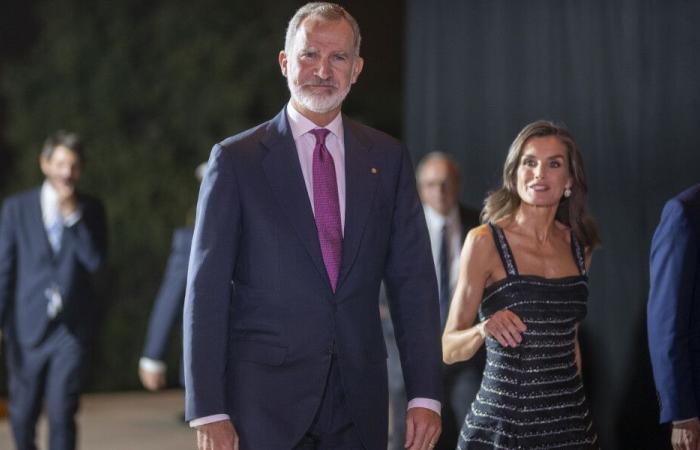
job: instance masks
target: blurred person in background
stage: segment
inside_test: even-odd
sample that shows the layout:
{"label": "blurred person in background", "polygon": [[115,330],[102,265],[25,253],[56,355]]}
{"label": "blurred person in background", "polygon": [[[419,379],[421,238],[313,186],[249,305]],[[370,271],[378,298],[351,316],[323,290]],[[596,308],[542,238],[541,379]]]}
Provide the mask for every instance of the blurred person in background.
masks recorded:
{"label": "blurred person in background", "polygon": [[[479,212],[463,205],[459,202],[461,175],[458,164],[450,155],[440,152],[431,152],[423,157],[416,169],[418,191],[425,213],[430,238],[434,264],[438,282],[441,331],[444,327],[450,303],[459,274],[459,259],[462,246],[468,230],[479,225]],[[481,349],[470,360],[443,367],[443,377],[444,401],[442,407],[443,431],[435,448],[452,450],[456,447],[459,430],[470,405],[474,399],[480,384],[485,361],[485,351]],[[402,449],[404,444],[406,402],[399,357],[394,340],[393,330],[385,302],[383,302],[383,324],[387,340],[389,359],[390,424],[389,447],[393,450]]]}
{"label": "blurred person in background", "polygon": [[46,178],[41,186],[9,197],[4,202],[0,219],[0,318],[6,349],[5,359],[8,371],[10,422],[17,450],[35,450],[36,424],[45,399],[49,426],[49,450],[73,450],[76,446],[76,429],[75,416],[78,410],[88,346],[93,335],[98,303],[92,285],[92,276],[105,261],[107,238],[105,212],[100,201],[77,190],[76,186],[84,166],[83,147],[78,134],[59,131],[47,138],[39,158],[40,168]]}
{"label": "blurred person in background", "polygon": [[[187,271],[193,232],[193,225],[189,225],[175,229],[173,236],[170,253],[163,278],[150,316],[146,339],[142,356],[139,361],[138,375],[143,386],[150,391],[162,390],[166,385],[167,364],[164,362],[171,335],[177,324],[181,323],[181,317],[185,294]],[[195,169],[195,177],[200,183],[206,170],[206,163],[202,163]],[[188,216],[188,222],[193,222],[194,214]],[[181,382],[184,387],[184,379]]]}

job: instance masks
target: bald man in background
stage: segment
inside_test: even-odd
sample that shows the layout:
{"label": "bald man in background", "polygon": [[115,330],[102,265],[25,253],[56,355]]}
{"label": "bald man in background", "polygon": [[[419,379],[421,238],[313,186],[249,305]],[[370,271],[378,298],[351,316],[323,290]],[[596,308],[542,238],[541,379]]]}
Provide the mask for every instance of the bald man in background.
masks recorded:
{"label": "bald man in background", "polygon": [[[461,176],[459,166],[450,155],[440,152],[433,152],[426,155],[417,166],[416,175],[419,194],[424,209],[430,237],[434,265],[438,279],[441,329],[444,327],[452,295],[458,279],[461,248],[468,231],[479,224],[479,212],[460,204],[459,199]],[[483,347],[472,359],[455,365],[443,366],[443,378],[444,400],[442,410],[443,432],[435,448],[442,449],[455,449],[462,422],[479,388],[485,363],[485,353]],[[396,450],[402,448],[402,441],[406,403],[400,364],[393,340],[393,332],[390,321],[384,320],[385,335],[388,341],[389,356],[391,428],[389,449]]]}

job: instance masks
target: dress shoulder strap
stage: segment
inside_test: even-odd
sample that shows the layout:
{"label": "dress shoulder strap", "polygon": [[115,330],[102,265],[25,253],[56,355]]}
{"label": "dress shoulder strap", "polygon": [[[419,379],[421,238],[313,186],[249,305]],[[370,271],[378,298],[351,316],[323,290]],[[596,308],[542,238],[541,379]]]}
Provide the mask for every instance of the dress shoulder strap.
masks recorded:
{"label": "dress shoulder strap", "polygon": [[489,222],[496,247],[506,272],[508,276],[517,276],[518,272],[512,252],[502,229],[493,223]]}
{"label": "dress shoulder strap", "polygon": [[585,256],[583,247],[576,237],[572,229],[570,236],[572,252],[575,262],[578,268],[581,275],[586,275]]}

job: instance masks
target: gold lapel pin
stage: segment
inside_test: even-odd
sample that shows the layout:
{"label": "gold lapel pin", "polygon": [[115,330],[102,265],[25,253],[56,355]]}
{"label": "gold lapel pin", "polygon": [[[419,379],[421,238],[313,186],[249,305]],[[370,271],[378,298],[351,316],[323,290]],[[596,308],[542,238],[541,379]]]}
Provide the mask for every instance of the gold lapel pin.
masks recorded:
{"label": "gold lapel pin", "polygon": [[371,168],[371,173],[373,174],[377,174],[378,172],[378,170],[374,167]]}

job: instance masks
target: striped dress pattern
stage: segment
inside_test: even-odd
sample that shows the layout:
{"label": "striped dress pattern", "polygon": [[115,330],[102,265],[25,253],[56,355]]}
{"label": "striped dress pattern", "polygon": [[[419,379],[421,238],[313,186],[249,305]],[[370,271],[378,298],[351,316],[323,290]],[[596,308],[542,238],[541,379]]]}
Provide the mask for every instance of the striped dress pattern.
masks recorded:
{"label": "striped dress pattern", "polygon": [[486,338],[487,361],[481,386],[462,427],[457,449],[594,449],[599,448],[581,378],[578,373],[575,361],[575,346],[576,326],[585,317],[588,294],[588,283],[583,248],[571,233],[572,254],[579,271],[579,275],[553,279],[536,276],[519,274],[512,253],[502,229],[494,224],[490,225],[507,277],[485,288],[479,312],[481,320],[485,320],[501,309],[510,309],[528,326],[520,345],[514,348],[501,346],[493,337]]}

